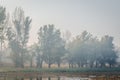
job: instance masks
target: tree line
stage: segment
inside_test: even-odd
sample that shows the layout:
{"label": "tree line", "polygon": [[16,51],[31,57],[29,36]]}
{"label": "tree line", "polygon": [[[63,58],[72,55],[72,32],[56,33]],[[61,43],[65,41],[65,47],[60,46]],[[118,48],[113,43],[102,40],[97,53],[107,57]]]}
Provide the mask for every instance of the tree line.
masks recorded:
{"label": "tree line", "polygon": [[[26,62],[30,62],[30,67],[33,67],[33,63],[36,63],[36,67],[41,69],[44,63],[48,64],[48,66],[50,69],[52,64],[57,64],[59,68],[62,62],[63,63],[68,63],[69,67],[69,68],[78,67],[78,68],[83,67],[93,68],[94,67],[117,67],[118,63],[117,60],[119,56],[118,57],[118,52],[115,48],[113,41],[114,38],[108,35],[103,36],[100,40],[96,37],[95,37],[90,33],[86,31],[84,31],[79,35],[71,39],[70,37],[70,33],[65,34],[63,38],[61,31],[60,30],[60,29],[55,28],[55,26],[53,24],[45,25],[39,28],[38,33],[38,42],[33,45],[29,46],[27,45],[29,38],[29,36],[32,20],[29,16],[25,16],[23,9],[19,8],[16,8],[12,16],[12,19],[10,19],[10,15],[6,14],[6,8],[0,6],[0,48],[1,46],[0,60],[1,62],[2,56],[4,43],[7,43],[7,47],[10,49],[9,54],[10,52],[10,56],[9,56],[14,64],[15,67],[19,67],[24,68],[24,66]],[[34,62],[32,61],[35,60]]]}

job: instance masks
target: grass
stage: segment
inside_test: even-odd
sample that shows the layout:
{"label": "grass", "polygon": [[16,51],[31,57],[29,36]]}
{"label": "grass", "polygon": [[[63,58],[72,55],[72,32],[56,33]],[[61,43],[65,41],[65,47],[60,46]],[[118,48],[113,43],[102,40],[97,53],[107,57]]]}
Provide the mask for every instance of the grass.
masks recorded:
{"label": "grass", "polygon": [[9,68],[0,68],[0,72],[52,72],[56,73],[63,72],[72,73],[77,72],[75,73],[86,72],[120,72],[120,68],[68,68],[70,69],[66,68],[11,68],[7,67]]}
{"label": "grass", "polygon": [[47,68],[11,68],[7,67],[9,68],[0,68],[0,76],[1,74],[3,75],[12,76],[10,75],[15,76],[40,76],[38,75],[46,77],[47,76],[83,76],[98,75],[96,76],[105,75],[120,75],[120,68],[69,68],[71,69],[67,68],[49,68],[51,69]]}

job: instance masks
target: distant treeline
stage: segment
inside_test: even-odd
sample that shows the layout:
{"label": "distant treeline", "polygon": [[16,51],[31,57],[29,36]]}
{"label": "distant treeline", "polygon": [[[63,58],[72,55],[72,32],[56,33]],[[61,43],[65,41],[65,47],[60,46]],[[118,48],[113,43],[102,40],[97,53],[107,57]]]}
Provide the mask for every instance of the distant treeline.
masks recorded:
{"label": "distant treeline", "polygon": [[59,68],[60,66],[60,64],[63,63],[68,63],[70,68],[77,67],[86,67],[90,68],[97,67],[95,68],[102,67],[118,67],[118,63],[117,61],[118,57],[119,57],[117,53],[118,53],[115,49],[115,47],[113,43],[113,37],[106,35],[99,39],[86,31],[84,31],[79,35],[73,38],[70,37],[70,32],[66,32],[66,35],[65,33],[63,37],[61,34],[61,31],[60,30],[55,28],[54,25],[45,25],[39,28],[38,33],[38,42],[28,47],[27,45],[29,38],[29,33],[31,25],[32,19],[29,17],[24,15],[24,11],[20,8],[16,8],[12,16],[12,20],[10,17],[10,15],[7,15],[6,12],[6,8],[0,6],[0,51],[0,58],[2,58],[3,50],[5,51],[7,49],[3,47],[5,42],[9,50],[10,55],[9,56],[14,64],[15,67],[19,67],[23,68],[26,62],[28,62],[30,63],[30,67],[33,67],[33,63],[36,63],[36,67],[41,68],[42,68],[43,63],[49,64],[48,65],[49,69],[50,68],[52,64],[57,64]]}

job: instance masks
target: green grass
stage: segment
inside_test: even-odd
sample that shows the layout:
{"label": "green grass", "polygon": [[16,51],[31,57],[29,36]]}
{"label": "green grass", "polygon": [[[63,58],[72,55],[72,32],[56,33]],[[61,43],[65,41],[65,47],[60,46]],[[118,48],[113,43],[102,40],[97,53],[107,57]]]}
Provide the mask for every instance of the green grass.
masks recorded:
{"label": "green grass", "polygon": [[71,69],[65,68],[49,68],[51,69],[47,68],[3,68],[1,69],[0,67],[0,72],[18,72],[16,71],[25,72],[58,72],[56,73],[61,72],[70,72],[68,73],[73,72],[120,72],[120,68],[69,68]]}
{"label": "green grass", "polygon": [[51,69],[47,68],[0,68],[0,72],[56,72],[54,73],[65,72],[70,73],[77,72],[75,73],[84,72],[120,72],[120,68],[69,68],[71,69],[65,68],[49,68]]}

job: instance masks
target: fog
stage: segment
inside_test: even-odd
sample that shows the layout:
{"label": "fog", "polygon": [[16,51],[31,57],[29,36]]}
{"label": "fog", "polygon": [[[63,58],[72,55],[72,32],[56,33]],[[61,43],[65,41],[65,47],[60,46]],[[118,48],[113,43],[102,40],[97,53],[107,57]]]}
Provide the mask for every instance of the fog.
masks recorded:
{"label": "fog", "polygon": [[7,11],[11,13],[12,14],[16,6],[17,7],[21,7],[25,11],[25,15],[27,15],[31,17],[32,19],[32,25],[31,30],[29,43],[30,45],[37,41],[37,34],[39,27],[48,24],[53,24],[63,32],[64,32],[67,30],[71,32],[73,36],[79,35],[79,34],[85,30],[86,30],[91,33],[95,36],[101,37],[105,35],[110,35],[114,37],[114,41],[115,45],[119,46],[120,42],[120,37],[119,39],[120,33],[119,34],[120,16],[120,4],[119,6],[120,1],[118,0],[95,0],[97,1],[91,0],[92,1],[86,0],[64,0],[51,0],[53,1],[46,0],[42,1],[44,0],[0,0],[0,4],[5,7],[6,7]]}
{"label": "fog", "polygon": [[8,66],[20,68],[29,67],[35,67],[39,68],[46,67],[50,68],[54,66],[59,67],[59,69],[62,64],[62,67],[73,68],[95,68],[118,67],[120,66],[119,59],[119,52],[120,40],[119,35],[120,37],[119,31],[120,11],[120,7],[119,5],[120,1],[116,0],[115,1],[109,0],[103,1],[105,0],[96,1],[90,0],[92,1],[75,0],[77,1],[70,0],[58,1],[54,0],[50,1],[46,0],[45,1],[37,0],[0,0],[1,5],[0,8],[0,62],[1,66]]}

